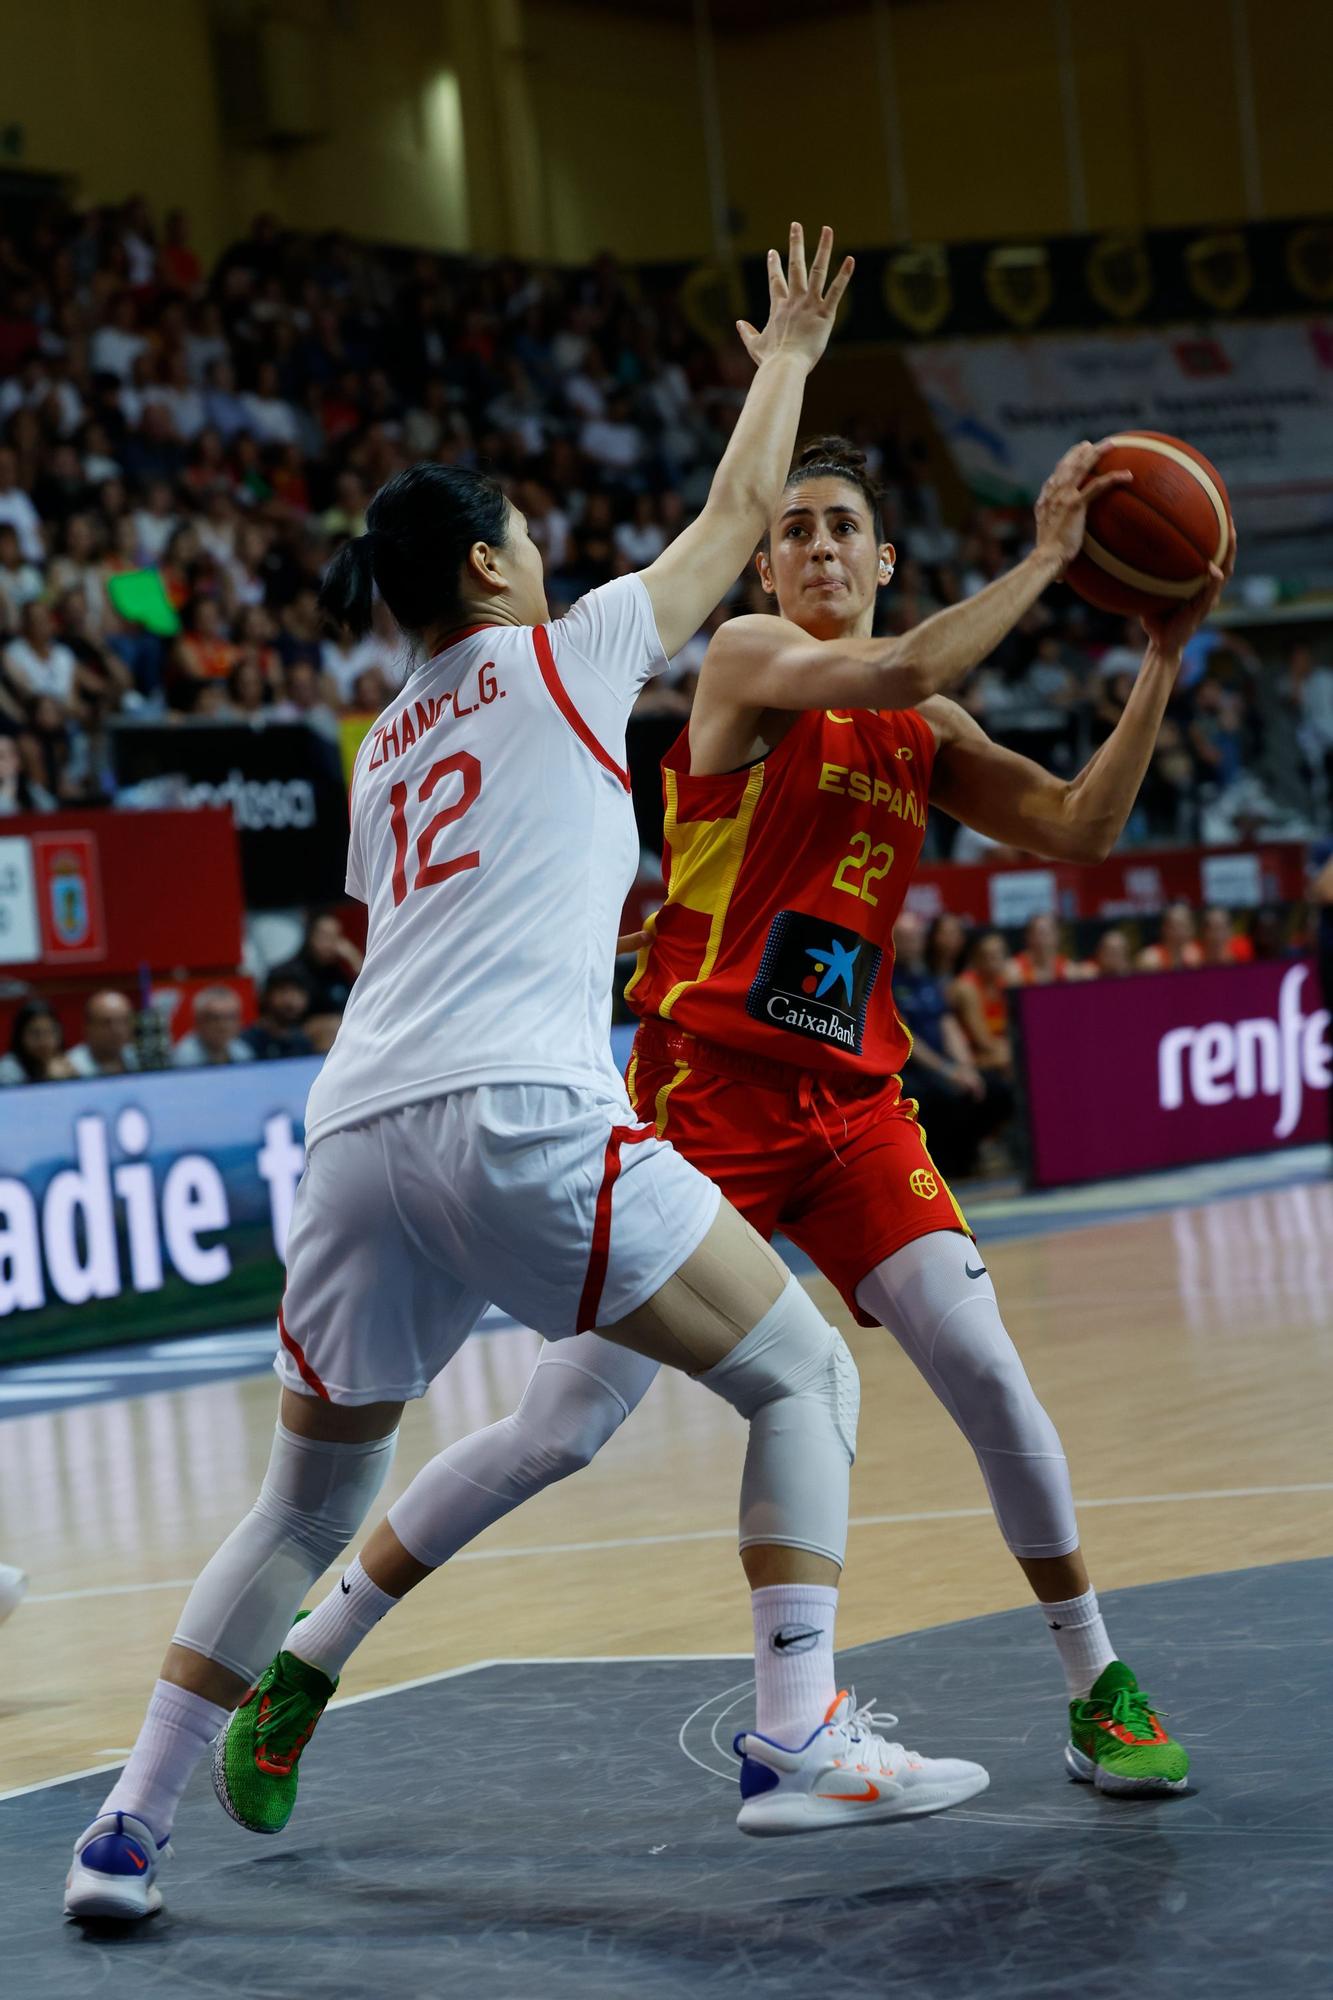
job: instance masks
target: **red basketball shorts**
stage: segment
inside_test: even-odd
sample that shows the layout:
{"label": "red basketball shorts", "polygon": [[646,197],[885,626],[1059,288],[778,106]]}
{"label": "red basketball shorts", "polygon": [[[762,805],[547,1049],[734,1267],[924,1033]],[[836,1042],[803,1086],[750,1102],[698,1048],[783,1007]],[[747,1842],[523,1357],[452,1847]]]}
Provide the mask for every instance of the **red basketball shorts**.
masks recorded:
{"label": "red basketball shorts", "polygon": [[922,1235],[943,1229],[971,1233],[961,1210],[930,1156],[912,1099],[903,1099],[899,1078],[866,1085],[787,1067],[703,1041],[654,1018],[640,1025],[626,1079],[635,1113],[720,1187],[723,1194],[766,1240],[780,1230],[805,1252],[842,1295],[859,1324],[875,1324],[856,1304],[855,1287],[883,1260]]}

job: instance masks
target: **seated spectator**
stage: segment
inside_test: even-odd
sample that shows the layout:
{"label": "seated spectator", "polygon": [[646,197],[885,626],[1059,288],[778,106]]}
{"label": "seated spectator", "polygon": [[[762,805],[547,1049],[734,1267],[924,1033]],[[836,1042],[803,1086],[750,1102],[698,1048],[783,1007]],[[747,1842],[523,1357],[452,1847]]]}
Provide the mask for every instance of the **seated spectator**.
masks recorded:
{"label": "seated spectator", "polygon": [[42,571],[23,556],[17,531],[11,524],[0,524],[0,629],[17,633],[24,607],[42,597],[45,587]]}
{"label": "seated spectator", "polygon": [[110,989],[91,995],[84,1008],[84,1040],[68,1052],[73,1074],[86,1078],[135,1072],[140,1068],[138,1053],[134,1045],[134,1013],[128,1000],[119,992]]}
{"label": "seated spectator", "polygon": [[635,496],[631,516],[616,526],[613,538],[617,549],[624,558],[629,568],[636,571],[650,566],[666,545],[666,534],[659,517],[658,502],[654,494],[643,492]]}
{"label": "seated spectator", "polygon": [[188,239],[188,222],[183,210],[177,208],[168,212],[164,220],[163,239],[158,259],[159,274],[164,285],[192,297],[200,286],[203,276],[202,264],[197,254],[190,246]]}
{"label": "seated spectator", "polygon": [[240,999],[233,989],[223,984],[203,989],[196,997],[193,1010],[194,1029],[177,1043],[172,1053],[172,1065],[178,1067],[209,1066],[255,1061],[255,1051],[241,1035],[242,1012]]}
{"label": "seated spectator", "polygon": [[99,540],[92,515],[76,512],[65,520],[61,540],[61,551],[51,563],[48,573],[49,592],[55,599],[64,599],[72,589],[81,591],[87,608],[89,634],[99,637],[107,627],[110,611],[106,597],[104,577],[98,561]]}
{"label": "seated spectator", "polygon": [[1194,913],[1188,903],[1176,902],[1167,907],[1162,916],[1158,941],[1140,951],[1136,962],[1138,969],[1151,971],[1172,970],[1199,966],[1202,962],[1202,952],[1195,936],[1196,925]]}
{"label": "seated spectator", "polygon": [[341,1016],[349,999],[352,985],[362,966],[363,955],[345,935],[335,913],[324,913],[311,916],[301,950],[292,963],[304,972],[309,992],[309,1019],[305,1025],[310,1033],[313,1021],[324,1015]]}
{"label": "seated spectator", "polygon": [[967,966],[954,982],[950,1000],[961,1024],[976,1067],[1007,1077],[1013,1068],[1006,995],[1007,948],[1000,932],[988,931],[975,938],[969,950]]}
{"label": "seated spectator", "polygon": [[214,598],[195,598],[187,609],[185,630],[177,641],[173,652],[173,663],[179,676],[187,681],[226,680],[237,662],[239,650],[227,636],[222,608]]}
{"label": "seated spectator", "polygon": [[392,698],[393,690],[384,672],[378,666],[361,670],[352,688],[348,704],[349,711],[354,714],[377,716],[387,705]]}
{"label": "seated spectator", "polygon": [[1283,912],[1272,908],[1263,908],[1254,912],[1250,925],[1250,939],[1254,960],[1261,962],[1279,961],[1292,956],[1292,949],[1287,935]]}
{"label": "seated spectator", "polygon": [[930,970],[926,957],[925,926],[916,914],[903,910],[894,929],[894,1003],[914,1038],[912,1055],[903,1073],[904,1095],[918,1100],[923,1125],[930,1130],[932,1152],[946,1176],[973,1172],[978,1148],[1012,1111],[1012,1091],[996,1071],[984,1072],[974,1064],[966,1036],[949,1003],[948,981]]}
{"label": "seated spectator", "polygon": [[164,558],[168,545],[180,524],[175,508],[171,484],[164,480],[154,480],[149,485],[144,506],[134,512],[133,518],[135,533],[135,553],[137,561],[144,567],[156,566]]}
{"label": "seated spectator", "polygon": [[0,734],[0,818],[22,813],[53,811],[57,806],[57,798],[39,782],[35,782],[24,767],[19,738],[9,734]]}
{"label": "seated spectator", "polygon": [[1204,910],[1199,937],[1201,964],[1212,967],[1253,962],[1255,954],[1253,942],[1233,928],[1230,912],[1223,907],[1214,905]]}
{"label": "seated spectator", "polygon": [[280,691],[271,711],[275,721],[301,722],[336,743],[339,737],[338,718],[327,697],[328,692],[315,665],[307,660],[296,659],[290,663],[283,674]]}
{"label": "seated spectator", "polygon": [[147,347],[147,339],[137,328],[135,301],[129,291],[122,291],[111,303],[107,316],[93,334],[89,351],[90,366],[94,375],[111,375],[124,384],[130,380],[135,362]]}
{"label": "seated spectator", "polygon": [[1078,975],[1072,961],[1060,951],[1059,929],[1055,918],[1048,913],[1034,913],[1025,926],[1024,947],[1015,954],[1009,964],[1007,975],[1010,984],[1032,985],[1062,982]]}
{"label": "seated spectator", "polygon": [[291,961],[273,969],[264,982],[258,1019],[241,1037],[256,1058],[263,1060],[314,1054],[313,1042],[304,1031],[304,1023],[310,1010],[310,986],[303,966]]}
{"label": "seated spectator", "polygon": [[1118,927],[1111,927],[1102,934],[1090,959],[1082,964],[1081,973],[1084,978],[1117,978],[1126,976],[1133,971],[1133,960],[1128,935]]}
{"label": "seated spectator", "polygon": [[76,691],[79,709],[85,721],[98,720],[119,709],[133,687],[133,676],[122,658],[91,629],[86,594],[75,586],[56,601],[55,609],[59,622],[61,640],[74,655],[76,662]]}
{"label": "seated spectator", "polygon": [[25,607],[20,620],[20,635],[4,648],[3,659],[5,674],[11,686],[21,699],[32,704],[44,697],[54,703],[63,717],[72,713],[76,694],[77,662],[72,650],[56,639],[51,611],[44,603],[32,602]]}
{"label": "seated spectator", "polygon": [[226,706],[242,719],[260,720],[269,712],[270,690],[262,667],[252,648],[245,648],[241,653],[228,679]]}
{"label": "seated spectator", "polygon": [[336,690],[341,704],[346,705],[351,701],[356,684],[361,674],[369,669],[376,669],[386,675],[393,663],[393,650],[372,632],[357,641],[347,630],[343,629],[335,637],[325,639],[320,646],[320,670]]}
{"label": "seated spectator", "polygon": [[41,519],[28,491],[19,484],[19,462],[16,452],[8,446],[0,447],[0,522],[14,526],[24,560],[41,565],[45,556]]}
{"label": "seated spectator", "polygon": [[58,1017],[46,1002],[31,999],[19,1007],[12,1024],[9,1051],[0,1061],[0,1085],[68,1079],[77,1074],[64,1052],[64,1035]]}
{"label": "seated spectator", "polygon": [[926,935],[925,948],[926,963],[933,974],[951,983],[963,967],[968,941],[967,929],[960,918],[952,912],[942,911],[932,919]]}

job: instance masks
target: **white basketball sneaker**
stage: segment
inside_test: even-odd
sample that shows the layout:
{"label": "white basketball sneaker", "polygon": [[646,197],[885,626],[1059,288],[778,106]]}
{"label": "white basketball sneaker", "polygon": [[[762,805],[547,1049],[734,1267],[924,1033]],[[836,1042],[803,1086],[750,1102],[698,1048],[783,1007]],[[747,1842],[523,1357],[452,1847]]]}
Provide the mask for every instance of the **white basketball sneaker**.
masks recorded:
{"label": "white basketball sneaker", "polygon": [[962,1760],[925,1758],[877,1734],[878,1728],[894,1726],[896,1716],[875,1713],[873,1701],[856,1708],[854,1693],[839,1692],[821,1725],[800,1748],[787,1748],[753,1732],[738,1734],[732,1747],[741,1758],[740,1783],[742,1802],[737,1823],[743,1833],[761,1836],[786,1835],[930,1814],[955,1806],[987,1789],[990,1775],[980,1765]]}
{"label": "white basketball sneaker", "polygon": [[28,1587],[28,1578],[22,1570],[10,1565],[0,1563],[0,1623],[4,1622],[18,1606]]}
{"label": "white basketball sneaker", "polygon": [[67,1876],[64,1911],[67,1917],[137,1919],[153,1916],[162,1906],[162,1894],[155,1881],[159,1866],[171,1853],[170,1842],[157,1843],[146,1822],[119,1811],[99,1815],[76,1842],[72,1864]]}

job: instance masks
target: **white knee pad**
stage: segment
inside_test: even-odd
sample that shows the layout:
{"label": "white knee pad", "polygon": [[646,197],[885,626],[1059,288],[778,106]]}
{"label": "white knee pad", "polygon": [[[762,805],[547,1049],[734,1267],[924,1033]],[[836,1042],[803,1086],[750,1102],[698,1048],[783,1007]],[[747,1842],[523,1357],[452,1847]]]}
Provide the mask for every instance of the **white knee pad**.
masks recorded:
{"label": "white knee pad", "polygon": [[500,1421],[459,1441],[427,1464],[388,1513],[390,1526],[409,1554],[430,1567],[439,1567],[488,1527],[547,1486],[585,1467],[639,1402],[658,1371],[656,1363],[588,1333],[547,1345],[515,1411]]}
{"label": "white knee pad", "polygon": [[749,1419],[750,1433],[741,1490],[740,1545],[777,1544],[805,1549],[842,1565],[845,1555],[850,1467],[854,1458],[860,1396],[859,1375],[842,1336],[824,1320],[803,1288],[793,1277],[774,1306],[722,1361],[698,1379]]}
{"label": "white knee pad", "polygon": [[989,1275],[970,1276],[983,1262],[973,1243],[959,1232],[932,1232],[887,1259],[858,1286],[857,1301],[891,1331],[940,1399],[974,1450],[1004,1539],[1014,1555],[1032,1559],[1068,1554],[1079,1542],[1067,1464],[1057,1431],[1036,1395],[1002,1319]]}
{"label": "white knee pad", "polygon": [[176,1643],[202,1654],[249,1680],[257,1677],[276,1652],[310,1586],[341,1553],[360,1526],[389,1473],[398,1433],[364,1443],[340,1443],[314,1440],[289,1432],[279,1421],[266,1474],[254,1507],[208,1563],[189,1595],[174,1637]]}

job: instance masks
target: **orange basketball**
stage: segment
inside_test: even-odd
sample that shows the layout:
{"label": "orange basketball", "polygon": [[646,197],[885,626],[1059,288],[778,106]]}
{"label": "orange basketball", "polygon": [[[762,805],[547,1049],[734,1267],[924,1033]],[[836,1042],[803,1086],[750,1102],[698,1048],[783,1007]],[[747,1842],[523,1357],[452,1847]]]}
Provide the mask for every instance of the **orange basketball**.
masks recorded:
{"label": "orange basketball", "polygon": [[1110,437],[1096,467],[1097,474],[1125,468],[1133,472],[1133,482],[1107,490],[1089,506],[1083,549],[1066,572],[1066,580],[1087,601],[1107,611],[1129,614],[1162,611],[1194,596],[1206,585],[1209,562],[1222,563],[1229,546],[1232,526],[1228,495],[1222,479],[1208,460],[1181,439],[1140,430]]}

